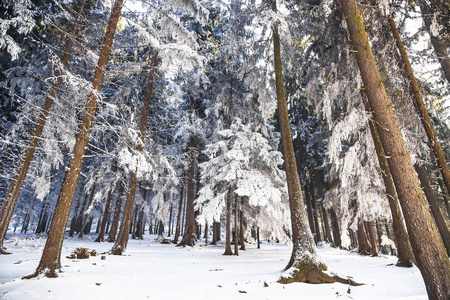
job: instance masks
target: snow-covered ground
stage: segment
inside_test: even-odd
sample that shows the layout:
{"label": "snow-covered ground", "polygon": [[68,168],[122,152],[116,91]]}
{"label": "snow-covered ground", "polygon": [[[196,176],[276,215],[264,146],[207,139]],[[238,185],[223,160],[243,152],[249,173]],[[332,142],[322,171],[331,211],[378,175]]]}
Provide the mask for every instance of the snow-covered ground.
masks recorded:
{"label": "snow-covered ground", "polygon": [[144,240],[129,240],[127,254],[123,256],[106,255],[106,259],[102,260],[100,255],[82,260],[65,258],[77,247],[85,247],[96,250],[101,253],[110,250],[112,243],[93,243],[94,237],[88,236],[85,240],[73,239],[66,239],[63,247],[62,259],[63,271],[58,278],[53,279],[42,277],[29,280],[21,280],[22,276],[33,272],[39,262],[45,239],[20,236],[12,237],[4,243],[13,254],[0,256],[0,299],[159,299],[212,299],[216,300],[243,299],[360,299],[428,299],[421,275],[417,268],[398,268],[394,266],[397,258],[390,256],[374,257],[364,257],[357,254],[324,246],[319,251],[321,258],[328,266],[330,272],[345,276],[350,276],[354,281],[365,284],[357,287],[340,284],[321,284],[317,285],[298,283],[284,285],[276,283],[290,256],[290,247],[280,244],[263,244],[261,249],[256,249],[255,245],[247,245],[247,250],[239,252],[239,256],[222,256],[225,247],[212,245],[181,248],[175,246],[156,243],[155,236],[146,235]]}

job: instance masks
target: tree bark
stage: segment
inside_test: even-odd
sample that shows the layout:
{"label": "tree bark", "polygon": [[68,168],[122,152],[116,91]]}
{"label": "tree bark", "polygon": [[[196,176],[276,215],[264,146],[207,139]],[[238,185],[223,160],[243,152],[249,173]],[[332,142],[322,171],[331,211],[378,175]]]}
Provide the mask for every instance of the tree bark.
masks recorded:
{"label": "tree bark", "polygon": [[316,202],[316,198],[313,184],[311,183],[310,187],[309,185],[310,190],[311,202],[313,216],[314,222],[314,227],[316,228],[315,233],[315,237],[316,243],[320,242],[322,239],[321,237],[319,224],[318,213]]}
{"label": "tree bark", "polygon": [[257,249],[260,249],[260,230],[258,226],[257,228],[257,235],[256,233],[257,237]]}
{"label": "tree bark", "polygon": [[227,194],[227,204],[226,223],[226,234],[225,247],[225,251],[223,255],[233,255],[231,247],[231,209],[232,195],[231,186],[229,186]]}
{"label": "tree bark", "polygon": [[177,244],[180,233],[181,219],[183,214],[182,213],[183,204],[184,192],[184,185],[182,182],[181,186],[180,199],[178,209],[177,220],[175,233],[173,243]]}
{"label": "tree bark", "polygon": [[88,203],[81,215],[82,217],[82,225],[78,236],[80,239],[83,238],[84,233],[86,225],[87,225],[89,217],[89,213],[87,213],[87,211],[91,205],[92,204],[95,193],[96,185],[96,181],[93,186],[90,194]]}
{"label": "tree bark", "polygon": [[[64,49],[63,55],[60,61],[60,67],[57,72],[55,80],[51,87],[43,108],[38,118],[33,134],[28,142],[28,146],[25,151],[25,155],[20,160],[16,173],[10,182],[8,190],[3,200],[0,212],[0,254],[7,254],[6,250],[3,245],[4,239],[18,199],[21,190],[26,177],[27,172],[31,164],[38,143],[42,134],[50,110],[57,93],[57,90],[70,56],[70,52],[73,46],[73,38],[70,34]],[[78,22],[72,30],[77,37],[81,32],[78,28]],[[80,11],[83,11],[85,2],[86,1],[82,0],[80,7]]]}
{"label": "tree bark", "polygon": [[[242,207],[241,207],[240,212],[240,231],[239,229],[240,235],[240,239],[241,245],[240,250],[246,250],[245,248],[244,231],[244,217]],[[241,206],[242,206],[242,199],[241,201]]]}
{"label": "tree bark", "polygon": [[372,248],[367,237],[366,230],[365,232],[364,222],[363,220],[360,216],[358,219],[357,228],[357,233],[358,249],[358,253],[362,255],[370,255],[372,251]]}
{"label": "tree bark", "polygon": [[195,209],[194,205],[195,195],[195,153],[196,143],[194,137],[191,136],[190,140],[188,144],[188,151],[189,155],[188,162],[188,184],[187,189],[186,212],[186,220],[184,234],[182,241],[177,246],[184,246],[188,245],[193,247],[197,241],[196,232]]}
{"label": "tree bark", "polygon": [[371,116],[369,122],[369,126],[374,144],[386,191],[386,194],[391,213],[396,240],[397,254],[398,260],[395,266],[402,267],[412,267],[415,258],[409,240],[408,234],[405,227],[401,210],[395,187],[380,137],[378,129],[373,118],[371,109],[365,94],[362,94],[363,100],[366,110]]}
{"label": "tree bark", "polygon": [[100,91],[114,36],[124,0],[117,0],[114,4],[106,31],[101,51],[93,79],[92,91],[86,103],[83,113],[82,121],[76,141],[72,158],[70,162],[56,208],[48,236],[40,262],[35,273],[26,278],[34,277],[44,272],[47,277],[57,277],[56,270],[61,268],[60,256],[66,227],[74,194],[80,173],[90,134],[93,123],[96,110],[97,95]]}
{"label": "tree bark", "polygon": [[239,200],[239,196],[236,195],[235,198],[235,204],[234,217],[235,215],[234,222],[234,238],[235,242],[234,249],[234,255],[238,256],[239,254],[239,250],[238,243],[239,245],[239,240],[238,236],[239,236],[238,224]]}
{"label": "tree bark", "polygon": [[[137,175],[137,170],[134,170],[131,174],[126,203],[118,236],[114,246],[111,249],[112,254],[117,255],[121,255],[126,248],[129,238],[129,234],[134,203],[138,180]],[[150,106],[154,80],[154,75],[157,64],[157,54],[152,52],[151,62],[147,86],[144,98],[144,103],[140,122],[139,141],[136,150],[142,153],[146,130],[149,110]]]}
{"label": "tree bark", "polygon": [[306,208],[308,219],[310,229],[312,234],[314,238],[315,243],[317,244],[318,241],[317,240],[316,229],[314,225],[314,220],[312,206],[311,194],[310,193],[309,184],[305,184],[305,196]]}
{"label": "tree bark", "polygon": [[414,169],[391,105],[388,99],[372,53],[370,45],[355,0],[341,0],[343,11],[346,17],[347,26],[360,72],[363,81],[370,105],[374,113],[374,119],[379,127],[380,136],[386,155],[390,157],[388,161],[391,172],[405,219],[415,259],[424,279],[428,294],[430,299],[450,299],[450,262],[447,256],[446,251],[426,204],[426,200]]}
{"label": "tree bark", "polygon": [[340,231],[338,219],[336,213],[334,209],[330,209],[331,222],[332,226],[333,237],[335,245],[335,247],[340,248],[342,244],[340,233]]}
{"label": "tree bark", "polygon": [[403,44],[395,23],[391,15],[389,19],[391,30],[395,38],[398,50],[399,50],[406,73],[407,76],[410,83],[411,91],[413,95],[413,102],[429,141],[429,144],[433,151],[441,174],[448,192],[450,192],[450,170],[439,142],[433,125],[426,108],[418,85],[405,48]]}
{"label": "tree bark", "polygon": [[[102,242],[104,241],[104,237],[106,225],[109,218],[109,213],[112,199],[113,189],[114,191],[114,186],[110,185],[110,189],[108,192],[107,199],[105,205],[102,219],[98,236],[95,242]],[[112,170],[113,174],[115,174],[117,170],[117,161],[115,161],[114,166]]]}
{"label": "tree bark", "polygon": [[442,42],[440,37],[434,35],[431,29],[431,22],[430,15],[432,15],[431,9],[425,1],[419,1],[419,5],[421,10],[423,19],[427,30],[429,34],[431,43],[434,49],[443,72],[446,78],[448,83],[450,84],[450,59],[447,50],[445,46]]}
{"label": "tree bark", "polygon": [[126,180],[126,175],[124,172],[121,179],[119,183],[118,194],[116,198],[116,201],[114,213],[110,231],[107,242],[115,242],[116,240],[117,231],[120,219],[121,212],[122,208],[122,198],[124,193]]}
{"label": "tree bark", "polygon": [[379,256],[377,242],[374,229],[374,225],[372,221],[368,221],[367,224],[369,230],[370,242],[372,250],[371,253],[372,256]]}
{"label": "tree bark", "polygon": [[440,235],[445,246],[448,254],[450,257],[450,232],[445,220],[443,216],[428,178],[426,171],[423,166],[416,163],[414,166],[420,180],[422,188],[424,191],[430,207],[433,216],[439,231]]}

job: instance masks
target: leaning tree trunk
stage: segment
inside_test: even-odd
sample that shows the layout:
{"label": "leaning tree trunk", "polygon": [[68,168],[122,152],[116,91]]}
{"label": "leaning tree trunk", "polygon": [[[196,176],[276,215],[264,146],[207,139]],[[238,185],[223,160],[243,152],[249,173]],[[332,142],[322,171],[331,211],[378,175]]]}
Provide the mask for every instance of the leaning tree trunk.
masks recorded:
{"label": "leaning tree trunk", "polygon": [[412,267],[414,260],[414,256],[406,229],[403,221],[403,217],[399,203],[395,187],[389,167],[389,165],[381,142],[379,132],[374,120],[369,104],[367,101],[366,95],[363,95],[363,100],[366,110],[371,116],[369,121],[369,125],[377,156],[386,191],[387,198],[391,212],[396,241],[397,253],[398,260],[395,266],[402,267]]}
{"label": "leaning tree trunk", "polygon": [[184,246],[188,245],[190,246],[194,246],[197,240],[196,233],[195,210],[194,204],[195,196],[195,151],[196,143],[194,137],[191,136],[190,140],[188,144],[188,151],[189,155],[188,160],[188,180],[187,189],[186,212],[186,219],[184,234],[182,241],[177,246]]}
{"label": "leaning tree trunk", "polygon": [[414,166],[429,204],[431,211],[439,231],[440,235],[445,246],[448,254],[450,257],[450,232],[445,220],[440,209],[434,193],[429,181],[427,174],[423,166],[416,163]]}
{"label": "leaning tree trunk", "polygon": [[431,10],[428,5],[425,1],[419,1],[419,5],[421,10],[423,19],[427,30],[429,34],[431,43],[435,51],[437,57],[448,83],[450,84],[450,59],[448,54],[447,49],[439,36],[434,35],[433,31],[431,29],[431,20],[430,15],[432,15]]}
{"label": "leaning tree trunk", "polygon": [[[110,207],[112,199],[112,193],[114,189],[114,187],[111,183],[110,189],[108,192],[107,199],[105,205],[102,219],[99,232],[95,242],[103,242],[104,240],[105,229],[109,216]],[[115,161],[114,166],[112,170],[113,175],[116,173],[117,169],[117,161]]]}
{"label": "leaning tree trunk", "polygon": [[380,136],[386,155],[390,158],[388,162],[403,212],[410,239],[411,244],[417,264],[423,276],[427,290],[430,299],[450,299],[450,262],[447,256],[446,251],[427,206],[425,197],[414,169],[391,105],[388,98],[374,59],[368,38],[364,29],[364,25],[357,7],[355,0],[342,0],[341,2],[347,25],[360,72],[373,114],[373,118],[379,127]]}
{"label": "leaning tree trunk", "polygon": [[[25,154],[21,159],[15,175],[12,179],[2,204],[0,212],[0,254],[7,254],[6,250],[3,245],[4,239],[15,207],[28,170],[31,164],[38,143],[42,134],[50,110],[57,93],[58,87],[70,56],[70,52],[73,46],[73,36],[69,35],[60,63],[60,67],[56,74],[55,80],[45,101],[44,106],[38,118],[34,132],[28,144]],[[74,36],[78,36],[82,32],[78,28],[78,22],[74,27]],[[80,11],[83,11],[84,7],[84,1],[82,0]]]}
{"label": "leaning tree trunk", "polygon": [[[322,263],[318,263],[314,240],[309,227],[301,192],[300,182],[298,176],[297,168],[290,129],[283,79],[280,38],[278,31],[278,23],[272,24],[276,86],[276,90],[281,138],[287,181],[288,192],[290,205],[292,241],[293,247],[291,257],[285,269],[293,267],[296,269],[287,276],[280,279],[280,283],[287,283],[297,281],[312,283],[337,282],[336,281],[349,283],[348,281],[336,277],[332,277],[324,273],[326,266]],[[276,0],[272,0],[272,10],[277,13]]]}
{"label": "leaning tree trunk", "polygon": [[405,48],[403,44],[395,23],[391,15],[389,17],[389,21],[393,35],[394,35],[398,49],[400,53],[402,60],[410,85],[412,93],[414,105],[419,116],[428,138],[430,147],[432,148],[434,154],[445,185],[448,192],[450,192],[450,170],[439,142],[433,125],[426,108],[418,85]]}
{"label": "leaning tree trunk", "polygon": [[114,36],[124,0],[117,0],[114,4],[106,31],[101,51],[93,79],[92,91],[88,98],[83,112],[83,116],[75,144],[73,153],[58,201],[48,236],[40,262],[35,273],[29,276],[28,278],[36,276],[42,273],[49,277],[57,277],[56,270],[61,268],[61,251],[64,238],[64,234],[69,216],[70,210],[81,169],[96,111],[97,101],[97,96],[100,90],[109,57]]}
{"label": "leaning tree trunk", "polygon": [[114,212],[110,231],[108,237],[107,241],[110,242],[115,242],[121,213],[122,207],[122,198],[124,193],[125,187],[126,175],[123,171],[122,177],[119,183],[118,194],[116,198],[115,208]]}
{"label": "leaning tree trunk", "polygon": [[[118,236],[114,245],[111,250],[111,253],[115,255],[121,255],[126,248],[129,238],[129,234],[137,185],[138,178],[137,177],[137,169],[131,173],[126,203]],[[153,88],[154,76],[157,64],[157,56],[155,53],[151,59],[151,63],[146,91],[145,93],[140,124],[139,141],[137,147],[137,151],[142,152],[144,142],[149,111],[151,100],[151,96]]]}
{"label": "leaning tree trunk", "polygon": [[178,243],[178,239],[180,235],[181,225],[182,212],[184,196],[184,185],[182,182],[181,186],[180,199],[178,209],[177,219],[176,226],[173,243],[177,244]]}

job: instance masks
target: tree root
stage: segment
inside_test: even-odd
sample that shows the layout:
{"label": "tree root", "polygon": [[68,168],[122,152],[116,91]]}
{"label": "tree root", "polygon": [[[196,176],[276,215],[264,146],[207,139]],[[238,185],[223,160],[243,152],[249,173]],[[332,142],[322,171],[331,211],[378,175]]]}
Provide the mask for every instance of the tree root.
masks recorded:
{"label": "tree root", "polygon": [[313,263],[309,261],[299,263],[289,277],[281,277],[277,282],[285,284],[296,282],[302,282],[314,284],[327,283],[334,283],[336,282],[344,284],[348,284],[352,286],[357,286],[362,284],[357,283],[350,279],[351,278],[345,279],[340,277],[336,275],[332,276],[325,273],[326,269],[325,265],[320,263],[320,264]]}

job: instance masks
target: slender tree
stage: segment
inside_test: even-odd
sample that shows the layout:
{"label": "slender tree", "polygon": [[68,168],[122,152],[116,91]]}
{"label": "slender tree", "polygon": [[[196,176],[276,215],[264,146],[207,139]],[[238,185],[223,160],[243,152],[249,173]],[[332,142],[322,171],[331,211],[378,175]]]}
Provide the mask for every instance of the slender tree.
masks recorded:
{"label": "slender tree", "polygon": [[389,101],[380,76],[377,67],[363,23],[355,0],[341,0],[340,3],[345,16],[352,46],[364,85],[364,89],[367,94],[370,106],[373,111],[373,117],[379,128],[380,138],[386,155],[390,157],[388,162],[403,212],[416,262],[423,276],[430,299],[450,299],[450,264],[444,247],[435,224],[427,207],[426,200],[414,169],[391,105]]}
{"label": "slender tree", "polygon": [[[111,252],[116,255],[121,255],[126,248],[128,242],[135,197],[137,186],[137,170],[134,170],[131,174],[126,203],[118,236],[116,240],[115,244],[112,248]],[[145,92],[144,101],[140,123],[139,140],[137,147],[137,151],[142,152],[143,150],[143,145],[146,131],[148,116],[151,100],[152,90],[153,92],[154,75],[157,65],[157,54],[152,52],[147,87]]]}
{"label": "slender tree", "polygon": [[[104,241],[104,237],[106,225],[109,218],[109,214],[112,198],[114,187],[112,182],[109,190],[107,196],[106,202],[104,208],[103,215],[100,227],[97,238],[96,238],[95,242],[102,242]],[[112,171],[113,175],[113,177],[117,170],[117,161],[115,161],[114,164]]]}
{"label": "slender tree", "polygon": [[70,210],[81,169],[96,111],[97,101],[110,53],[112,44],[123,4],[123,0],[117,0],[114,4],[105,34],[99,58],[93,78],[92,89],[85,106],[81,123],[74,148],[73,153],[58,201],[48,236],[40,262],[35,273],[24,278],[31,278],[43,273],[48,277],[57,277],[57,270],[61,268],[61,251],[66,227],[70,212]]}

